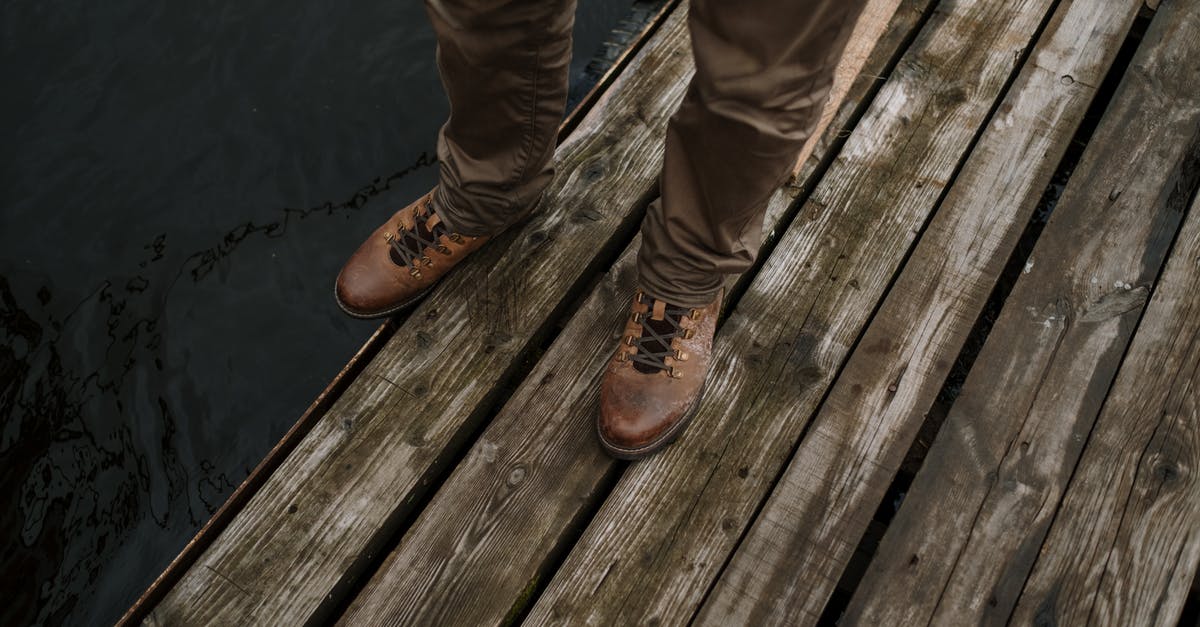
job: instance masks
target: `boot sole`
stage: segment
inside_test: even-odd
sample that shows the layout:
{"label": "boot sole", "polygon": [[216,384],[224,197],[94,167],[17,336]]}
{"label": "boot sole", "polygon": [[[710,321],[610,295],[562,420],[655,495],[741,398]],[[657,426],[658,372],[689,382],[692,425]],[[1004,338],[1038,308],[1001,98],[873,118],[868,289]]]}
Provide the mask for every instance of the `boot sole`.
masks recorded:
{"label": "boot sole", "polygon": [[707,387],[706,380],[693,402],[682,418],[664,432],[661,436],[647,444],[640,447],[632,448],[621,447],[606,440],[600,430],[599,420],[595,421],[596,432],[602,446],[609,455],[615,458],[628,461],[635,461],[651,456],[675,442],[693,418],[698,409]]}
{"label": "boot sole", "polygon": [[438,283],[434,283],[408,299],[388,309],[375,312],[358,312],[351,309],[343,303],[337,293],[336,283],[334,290],[334,298],[339,308],[342,312],[351,317],[362,320],[376,319],[390,317],[413,306],[427,294]]}

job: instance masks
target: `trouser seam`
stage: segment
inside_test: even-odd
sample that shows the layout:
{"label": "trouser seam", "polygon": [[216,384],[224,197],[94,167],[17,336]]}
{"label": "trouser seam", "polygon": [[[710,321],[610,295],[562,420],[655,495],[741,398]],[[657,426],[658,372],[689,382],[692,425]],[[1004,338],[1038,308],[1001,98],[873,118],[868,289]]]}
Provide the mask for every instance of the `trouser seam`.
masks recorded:
{"label": "trouser seam", "polygon": [[[548,38],[544,35],[537,42],[534,49],[533,63],[528,111],[527,129],[522,149],[523,153],[519,167],[513,180],[522,181],[528,176],[530,165],[533,160],[533,145],[536,140],[536,128],[538,103],[539,81],[541,70],[541,53]],[[549,28],[542,28],[543,34]],[[546,22],[552,22],[552,16]]]}

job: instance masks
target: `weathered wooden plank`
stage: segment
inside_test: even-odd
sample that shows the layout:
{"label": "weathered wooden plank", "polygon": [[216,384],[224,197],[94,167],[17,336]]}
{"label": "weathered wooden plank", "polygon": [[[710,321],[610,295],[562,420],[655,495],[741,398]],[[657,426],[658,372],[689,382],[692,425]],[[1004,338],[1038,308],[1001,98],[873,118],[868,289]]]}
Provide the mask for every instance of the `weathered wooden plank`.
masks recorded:
{"label": "weathered wooden plank", "polygon": [[[397,331],[393,338],[147,620],[172,624],[270,622],[296,624],[324,617],[407,516],[432,477],[441,473],[486,413],[498,385],[518,369],[520,358],[633,229],[656,184],[665,124],[681,97],[690,72],[690,58],[668,43],[669,34],[659,34],[643,49],[557,152],[559,175],[548,190],[543,211],[521,227],[497,239],[449,276]],[[679,35],[679,17],[670,30]]]}
{"label": "weathered wooden plank", "polygon": [[1179,20],[1182,3],[1164,3],[1032,254],[1024,274],[1016,284],[964,386],[847,611],[848,622],[888,624],[1002,624],[1008,620],[1137,321],[1200,172],[1198,161],[1200,119],[1200,68],[1194,19]]}
{"label": "weathered wooden plank", "polygon": [[[316,422],[333,404],[369,361],[386,343],[405,316],[399,315],[383,321],[301,416],[224,502],[165,569],[127,610],[117,622],[117,627],[125,627],[143,622],[153,607],[157,605],[256,492]],[[592,86],[567,113],[558,128],[557,140],[566,139],[600,96],[611,84],[677,3],[673,0],[661,4],[656,13],[645,20],[636,36],[626,42],[624,52],[607,63],[608,67]]]}
{"label": "weathered wooden plank", "polygon": [[838,379],[778,485],[707,600],[698,624],[794,624],[815,622],[939,392],[947,375],[1092,99],[1139,8],[1139,0],[1077,0],[1058,12],[995,115]]}
{"label": "weathered wooden plank", "polygon": [[[593,427],[600,378],[621,329],[636,276],[634,261],[640,240],[635,238],[619,261],[581,307],[439,491],[348,610],[343,622],[355,624],[495,624],[524,603],[564,545],[569,543],[621,466],[598,448]],[[811,187],[816,163],[832,151],[843,128],[851,126],[881,82],[877,79],[891,68],[934,0],[905,0],[868,59],[858,64],[864,73],[847,91],[837,114],[800,178],[775,193],[768,206],[766,233],[785,215],[800,186]],[[680,36],[675,44],[687,52],[687,38]]]}
{"label": "weathered wooden plank", "polygon": [[718,335],[710,386],[688,431],[673,448],[629,467],[531,611],[529,623],[674,624],[690,619],[792,450],[803,429],[993,107],[1052,3],[1039,1],[989,2],[943,2],[891,75],[839,155]]}
{"label": "weathered wooden plank", "polygon": [[[1093,431],[1014,614],[1014,624],[1176,625],[1200,559],[1200,197],[1196,198],[1176,244]],[[1191,26],[1200,30],[1200,19]]]}

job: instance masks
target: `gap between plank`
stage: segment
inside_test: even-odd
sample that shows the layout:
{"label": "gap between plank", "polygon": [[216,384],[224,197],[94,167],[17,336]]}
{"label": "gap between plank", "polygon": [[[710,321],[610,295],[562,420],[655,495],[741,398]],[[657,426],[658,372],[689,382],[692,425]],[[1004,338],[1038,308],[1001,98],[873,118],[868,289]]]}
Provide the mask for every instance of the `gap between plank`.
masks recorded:
{"label": "gap between plank", "polygon": [[[1097,419],[1092,422],[1076,460],[1064,484],[1063,495],[1055,505],[1047,525],[1048,530],[1054,528],[1061,512],[1069,490],[1073,485],[1085,452],[1092,442],[1096,427],[1108,404],[1112,390],[1116,383],[1146,315],[1154,292],[1152,290],[1138,316],[1128,341],[1123,348],[1112,378],[1105,390],[1104,400],[1096,410]],[[1165,251],[1163,261],[1155,275],[1152,286],[1158,285],[1173,254],[1184,226],[1191,217],[1191,208],[1200,192],[1200,129],[1192,136],[1187,158],[1180,167],[1185,179],[1192,178],[1191,188],[1182,200],[1180,224]],[[1194,577],[1178,626],[1185,625],[1184,616],[1188,610],[1188,605],[1193,605],[1192,610],[1196,611],[1197,584],[1200,580],[1200,570]],[[1095,615],[1095,605],[1100,595],[1094,594],[1088,610],[1088,624],[1092,623]],[[1041,552],[1050,535],[1048,531],[1039,545],[1039,559],[1033,562],[1030,574],[1034,572],[1040,560]],[[1128,510],[1128,500],[1133,498],[1131,493],[1120,509],[1120,526],[1124,524],[1123,519]],[[1112,556],[1110,552],[1105,561],[1106,571]],[[1019,598],[1024,598],[1024,585],[1029,584],[1026,578]],[[1168,201],[1179,197],[1174,194]],[[1146,17],[1152,19],[1156,12]],[[1185,176],[1190,172],[1192,177]]]}
{"label": "gap between plank", "polygon": [[[962,153],[952,172],[948,183],[944,186],[897,268],[847,352],[848,357],[839,364],[831,381],[836,382],[841,376],[851,355],[855,354],[863,337],[900,276],[933,218],[937,214],[958,177],[1012,86],[1017,79],[1052,18],[1056,15],[1063,0],[1054,0],[1048,8],[1014,66],[997,96],[990,106],[982,124],[978,127]],[[832,383],[827,386],[787,457],[789,461],[781,465],[748,520],[757,520],[782,479],[815,422],[814,418],[827,401],[834,387]],[[712,593],[753,527],[753,524],[747,524],[725,557],[722,565],[713,578],[689,620],[689,624],[694,624],[700,612],[707,604]],[[930,12],[922,16],[922,25],[938,9],[934,7]],[[796,214],[789,212],[792,219]]]}
{"label": "gap between plank", "polygon": [[[1108,404],[1113,387],[1116,383],[1147,312],[1154,293],[1153,288],[1138,316],[1129,340],[1124,346],[1111,380],[1105,390],[1104,400],[1097,409],[1097,418],[1090,426],[1079,455],[1075,461],[1064,485],[1063,495],[1055,505],[1053,513],[1049,519],[1047,529],[1053,529],[1080,466],[1083,456],[1092,440],[1100,417]],[[1181,166],[1184,180],[1192,178],[1192,187],[1182,199],[1180,226],[1173,236],[1163,256],[1163,261],[1155,275],[1152,286],[1158,285],[1174,252],[1184,225],[1190,217],[1192,203],[1200,192],[1200,128],[1191,139],[1188,156]],[[1095,605],[1099,595],[1094,595],[1088,614],[1090,623],[1094,612]],[[1049,538],[1048,531],[1039,546],[1039,555],[1041,548]],[[1128,507],[1122,506],[1121,517],[1126,513]],[[1035,559],[1030,574],[1036,569],[1037,563]],[[1169,201],[1179,197],[1173,194]],[[1111,553],[1107,559],[1111,561]]]}
{"label": "gap between plank", "polygon": [[902,505],[904,496],[922,465],[929,446],[937,435],[953,401],[961,390],[961,386],[989,335],[995,320],[1011,292],[1064,189],[1080,160],[1130,63],[1153,14],[1137,17],[1079,126],[1068,144],[1068,148],[1055,170],[1041,200],[1026,225],[983,309],[975,322],[939,392],[938,397],[906,454],[900,470],[889,486],[872,520],[883,528],[875,536],[864,534],[853,554],[865,556],[865,560],[855,568],[848,564],[820,620],[821,624],[836,622],[847,607],[863,576],[870,567],[883,534]]}

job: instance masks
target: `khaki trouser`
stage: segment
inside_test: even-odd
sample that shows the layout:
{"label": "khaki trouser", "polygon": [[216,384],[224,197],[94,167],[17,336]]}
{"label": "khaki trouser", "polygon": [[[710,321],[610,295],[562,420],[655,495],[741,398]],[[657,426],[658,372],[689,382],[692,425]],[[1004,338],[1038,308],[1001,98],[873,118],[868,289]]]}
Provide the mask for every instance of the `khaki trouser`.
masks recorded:
{"label": "khaki trouser", "polygon": [[[761,238],[766,201],[790,173],[799,152],[818,121],[833,80],[834,68],[866,0],[691,0],[687,19],[697,68],[681,105],[668,124],[660,198],[652,203],[642,226],[643,239],[638,259],[639,283],[648,295],[681,306],[701,306],[713,300],[725,274],[743,272],[752,266]],[[434,203],[449,227],[468,235],[493,234],[524,217],[552,178],[556,132],[565,109],[575,0],[427,0],[427,9],[437,34],[439,67],[452,112],[439,135],[440,180]]]}

